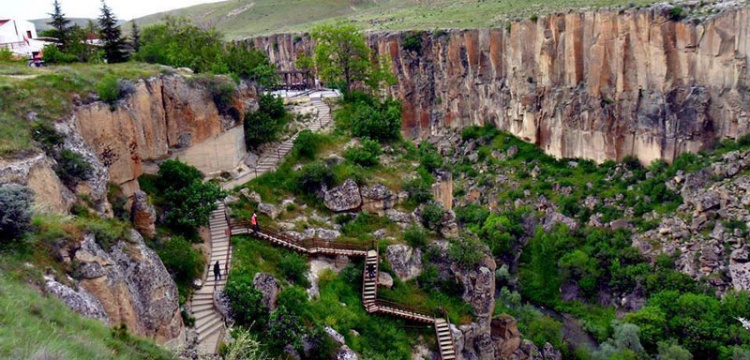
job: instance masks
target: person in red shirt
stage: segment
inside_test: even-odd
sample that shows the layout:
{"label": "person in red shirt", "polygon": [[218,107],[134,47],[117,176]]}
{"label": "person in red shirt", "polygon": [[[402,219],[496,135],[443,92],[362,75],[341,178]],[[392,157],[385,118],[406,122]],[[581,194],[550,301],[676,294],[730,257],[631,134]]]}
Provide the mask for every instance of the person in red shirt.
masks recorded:
{"label": "person in red shirt", "polygon": [[256,233],[260,230],[259,229],[257,218],[257,214],[254,212],[251,219],[251,223],[253,231]]}

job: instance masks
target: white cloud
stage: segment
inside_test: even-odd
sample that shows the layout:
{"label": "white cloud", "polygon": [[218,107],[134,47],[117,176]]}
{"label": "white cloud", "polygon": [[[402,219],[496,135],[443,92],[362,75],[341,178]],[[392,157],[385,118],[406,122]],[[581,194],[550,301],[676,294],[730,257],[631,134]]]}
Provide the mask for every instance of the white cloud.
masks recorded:
{"label": "white cloud", "polygon": [[[106,0],[107,4],[113,11],[119,20],[128,20],[159,12],[205,3],[217,2],[221,0]],[[0,18],[7,17],[25,19],[45,18],[52,12],[53,0],[0,0]],[[72,18],[97,18],[100,14],[101,0],[60,0],[61,7],[66,16]]]}

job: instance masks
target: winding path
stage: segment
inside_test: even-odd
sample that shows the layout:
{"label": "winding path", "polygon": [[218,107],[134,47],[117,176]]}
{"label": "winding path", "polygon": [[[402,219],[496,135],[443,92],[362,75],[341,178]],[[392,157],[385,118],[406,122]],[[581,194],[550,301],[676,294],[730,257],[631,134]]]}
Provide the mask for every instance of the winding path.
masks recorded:
{"label": "winding path", "polygon": [[[195,326],[197,337],[198,351],[202,354],[216,354],[225,330],[225,320],[221,314],[216,308],[214,297],[215,292],[223,290],[230,269],[232,253],[229,225],[224,204],[220,202],[217,209],[211,213],[209,228],[211,241],[209,260],[205,274],[203,286],[193,294],[191,301],[191,312],[195,320]],[[229,190],[245,183],[269,171],[273,171],[282,159],[291,151],[293,144],[299,133],[296,133],[290,138],[282,142],[272,149],[261,155],[254,169],[239,177],[222,185],[222,189]],[[338,96],[334,91],[317,91],[309,94],[312,105],[318,109],[318,120],[310,124],[306,129],[316,132],[326,128],[332,123],[332,119],[329,106],[322,101],[324,97]],[[216,282],[213,275],[213,268],[217,260],[220,264],[222,279]]]}

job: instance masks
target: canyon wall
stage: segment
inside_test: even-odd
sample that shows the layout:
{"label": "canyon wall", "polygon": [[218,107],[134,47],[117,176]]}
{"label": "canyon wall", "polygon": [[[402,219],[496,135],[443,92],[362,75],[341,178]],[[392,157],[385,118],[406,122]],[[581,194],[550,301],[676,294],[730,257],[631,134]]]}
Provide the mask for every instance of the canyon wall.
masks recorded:
{"label": "canyon wall", "polygon": [[[726,7],[703,21],[672,21],[667,18],[670,7],[656,6],[646,9],[576,12],[552,15],[513,23],[501,29],[376,33],[368,34],[369,45],[377,54],[390,56],[398,83],[386,91],[403,100],[404,109],[402,129],[405,136],[420,138],[471,125],[492,124],[538,146],[555,157],[581,157],[598,161],[619,160],[631,154],[646,164],[657,158],[670,161],[683,152],[693,152],[710,147],[718,140],[738,137],[750,132],[750,101],[747,62],[750,51],[750,9],[743,7]],[[292,69],[297,53],[310,53],[313,45],[307,35],[282,34],[245,41],[263,51],[283,69]],[[405,50],[402,46],[406,36],[417,36],[421,41],[421,49]]]}
{"label": "canyon wall", "polygon": [[[224,112],[218,109],[210,89],[203,82],[175,75],[150,78],[136,82],[134,92],[111,109],[109,105],[101,102],[76,107],[71,120],[72,126],[109,170],[110,182],[120,185],[125,195],[129,196],[139,189],[136,178],[147,171],[147,163],[175,156],[197,167],[204,173],[209,174],[232,169],[238,165],[245,153],[244,141],[236,141],[237,128],[241,129],[241,116],[247,108],[252,107],[257,96],[253,87],[243,85],[237,92],[230,108]],[[197,162],[191,163],[191,148],[200,144],[205,152]],[[222,135],[231,130],[232,135],[228,141],[223,141]],[[205,143],[216,143],[219,148],[215,149]]]}

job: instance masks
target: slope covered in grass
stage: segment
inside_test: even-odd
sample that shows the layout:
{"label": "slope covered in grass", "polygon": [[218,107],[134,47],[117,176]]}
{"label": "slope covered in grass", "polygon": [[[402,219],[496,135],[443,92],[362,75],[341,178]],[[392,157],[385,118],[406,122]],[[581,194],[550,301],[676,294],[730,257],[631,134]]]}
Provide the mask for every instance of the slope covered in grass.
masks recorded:
{"label": "slope covered in grass", "polygon": [[188,17],[200,25],[215,26],[230,39],[238,39],[261,35],[287,32],[306,31],[316,24],[341,20],[352,20],[361,28],[371,31],[410,29],[467,28],[500,27],[505,19],[524,18],[565,10],[617,6],[640,6],[655,3],[654,0],[545,0],[510,1],[504,0],[440,0],[420,1],[388,0],[384,1],[364,0],[239,0],[200,5],[147,16],[136,20],[142,26],[158,23],[165,15]]}
{"label": "slope covered in grass", "polygon": [[117,359],[169,359],[174,358],[171,353],[147,340],[134,337],[124,332],[119,332],[96,320],[88,319],[79,316],[58,300],[44,296],[36,289],[10,279],[7,273],[0,271],[0,358],[9,359],[92,359],[100,358]]}

